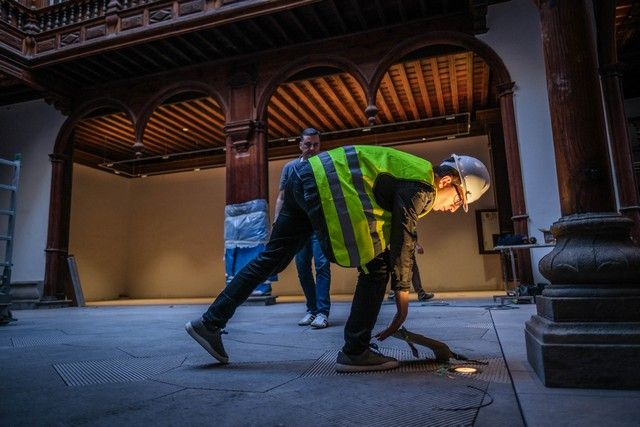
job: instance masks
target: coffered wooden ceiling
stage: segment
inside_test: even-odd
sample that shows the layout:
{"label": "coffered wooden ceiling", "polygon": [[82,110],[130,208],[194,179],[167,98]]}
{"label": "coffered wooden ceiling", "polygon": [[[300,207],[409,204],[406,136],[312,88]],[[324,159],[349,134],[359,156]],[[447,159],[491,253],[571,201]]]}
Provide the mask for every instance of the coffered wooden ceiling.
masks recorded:
{"label": "coffered wooden ceiling", "polygon": [[[136,175],[173,169],[177,160],[191,159],[190,166],[224,165],[224,113],[214,99],[193,93],[168,100],[153,113],[143,138],[144,149],[142,158],[135,160],[133,146],[135,139],[130,121],[120,112],[104,112],[79,123],[75,132],[76,160],[91,166],[113,167],[114,162],[126,174]],[[458,51],[438,56],[411,57],[391,67],[383,78],[377,97],[379,125],[399,124],[387,127],[387,131],[428,126],[420,120],[436,117],[485,109],[496,105],[496,96],[491,84],[490,70],[483,59],[471,52]],[[341,130],[356,133],[369,126],[364,111],[367,105],[364,91],[351,75],[336,70],[316,69],[306,73],[308,77],[297,76],[277,87],[268,107],[268,137],[271,147],[286,145],[295,147],[294,139],[304,127],[315,127],[325,134],[324,141],[342,137]]]}

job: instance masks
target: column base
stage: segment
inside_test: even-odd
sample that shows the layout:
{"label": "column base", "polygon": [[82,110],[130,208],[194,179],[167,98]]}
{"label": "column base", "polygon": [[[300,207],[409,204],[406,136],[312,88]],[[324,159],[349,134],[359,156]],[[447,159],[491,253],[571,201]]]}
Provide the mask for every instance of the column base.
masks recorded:
{"label": "column base", "polygon": [[637,365],[640,358],[640,323],[636,322],[625,323],[585,322],[560,323],[551,321],[536,314],[526,323],[525,335],[528,361],[546,387],[621,389],[640,389],[640,370]]}

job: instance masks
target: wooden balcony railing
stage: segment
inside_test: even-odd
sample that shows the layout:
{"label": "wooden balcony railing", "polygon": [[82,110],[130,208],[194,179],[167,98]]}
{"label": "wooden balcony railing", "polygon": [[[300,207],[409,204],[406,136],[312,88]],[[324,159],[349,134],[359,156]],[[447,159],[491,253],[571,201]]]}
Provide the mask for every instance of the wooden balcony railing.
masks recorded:
{"label": "wooden balcony railing", "polygon": [[246,7],[266,5],[274,2],[255,0],[70,0],[40,8],[35,6],[27,7],[15,0],[0,0],[0,49],[5,46],[17,51],[30,58],[62,48],[107,36],[116,33],[126,33],[134,29],[152,26],[158,27],[158,23],[186,17],[193,18],[205,14],[209,15],[226,12],[232,8],[238,17],[242,14],[242,6],[238,7],[238,3],[246,3]]}

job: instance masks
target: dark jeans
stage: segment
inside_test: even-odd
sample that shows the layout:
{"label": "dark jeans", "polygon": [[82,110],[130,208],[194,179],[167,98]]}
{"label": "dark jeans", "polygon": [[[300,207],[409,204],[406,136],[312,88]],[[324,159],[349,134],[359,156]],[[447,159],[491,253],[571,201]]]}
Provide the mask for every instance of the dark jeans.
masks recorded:
{"label": "dark jeans", "polygon": [[[275,224],[265,250],[243,268],[224,289],[202,316],[205,323],[224,328],[235,311],[250,295],[252,291],[270,275],[280,273],[289,263],[306,242],[313,231],[307,212],[302,181],[295,172],[285,185],[284,203]],[[386,285],[389,279],[388,252],[385,252],[367,264],[368,274],[360,269],[350,315],[345,326],[345,345],[342,350],[348,354],[359,354],[368,348],[372,330],[375,324],[384,297]]]}

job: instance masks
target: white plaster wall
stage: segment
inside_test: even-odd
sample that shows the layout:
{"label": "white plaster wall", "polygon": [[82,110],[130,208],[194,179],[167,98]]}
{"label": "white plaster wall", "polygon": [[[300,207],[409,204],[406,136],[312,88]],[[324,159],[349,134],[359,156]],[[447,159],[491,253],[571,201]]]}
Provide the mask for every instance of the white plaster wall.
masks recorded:
{"label": "white plaster wall", "polygon": [[[529,226],[530,234],[542,242],[542,233],[537,229],[547,228],[560,218],[560,206],[546,82],[546,78],[538,11],[532,0],[515,0],[490,6],[487,19],[489,31],[477,37],[489,45],[502,59],[516,85],[514,101],[526,206],[530,219]],[[550,249],[532,249],[532,262],[535,282],[548,282],[540,274],[537,267],[539,261]]]}
{"label": "white plaster wall", "polygon": [[21,153],[23,162],[18,194],[12,278],[12,282],[25,281],[40,281],[44,280],[45,256],[50,192],[51,167],[48,155],[53,152],[56,137],[65,119],[63,115],[43,101],[33,101],[0,107],[0,158],[13,159],[14,153]]}
{"label": "white plaster wall", "polygon": [[136,298],[159,297],[188,297],[217,295],[224,285],[224,244],[223,237],[225,194],[225,167],[195,172],[179,173],[131,180],[131,202],[128,253],[127,295]]}
{"label": "white plaster wall", "polygon": [[69,253],[75,256],[85,299],[91,301],[113,299],[127,293],[127,265],[129,258],[128,247],[130,231],[130,187],[131,181],[112,174],[75,164],[74,167],[69,244]]}

